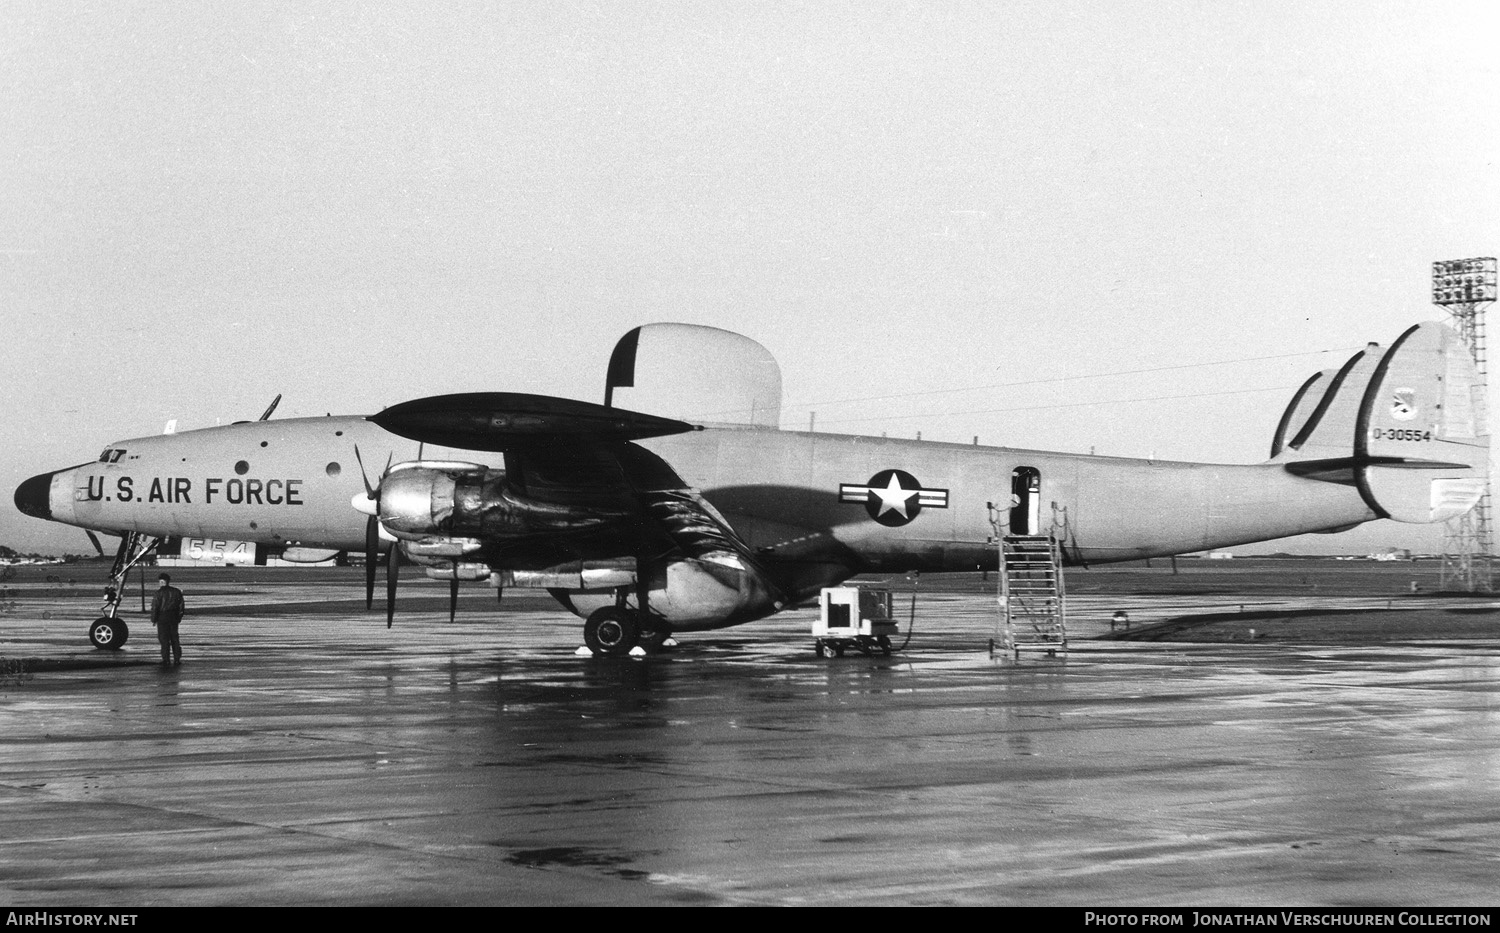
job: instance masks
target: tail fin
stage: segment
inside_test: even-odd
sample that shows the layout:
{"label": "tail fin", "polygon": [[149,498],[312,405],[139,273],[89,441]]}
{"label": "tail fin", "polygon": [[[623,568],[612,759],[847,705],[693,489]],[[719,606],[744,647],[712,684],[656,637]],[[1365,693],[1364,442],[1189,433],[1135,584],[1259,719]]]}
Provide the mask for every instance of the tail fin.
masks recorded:
{"label": "tail fin", "polygon": [[1337,371],[1322,372],[1305,383],[1286,410],[1273,441],[1273,460],[1283,463],[1288,471],[1312,479],[1356,486],[1370,508],[1380,516],[1413,523],[1439,522],[1461,515],[1479,501],[1487,484],[1490,441],[1485,387],[1469,350],[1452,329],[1435,322],[1410,327],[1387,351],[1372,344]]}
{"label": "tail fin", "polygon": [[1272,442],[1270,457],[1274,460],[1281,456],[1288,448],[1292,439],[1298,436],[1325,395],[1329,386],[1339,370],[1330,369],[1315,374],[1302,384],[1282,415]]}
{"label": "tail fin", "polygon": [[1283,416],[1284,433],[1279,429],[1276,441],[1285,443],[1279,453],[1282,458],[1301,461],[1346,458],[1352,455],[1358,417],[1367,388],[1386,351],[1373,343],[1349,359],[1340,369],[1324,371],[1305,383]]}

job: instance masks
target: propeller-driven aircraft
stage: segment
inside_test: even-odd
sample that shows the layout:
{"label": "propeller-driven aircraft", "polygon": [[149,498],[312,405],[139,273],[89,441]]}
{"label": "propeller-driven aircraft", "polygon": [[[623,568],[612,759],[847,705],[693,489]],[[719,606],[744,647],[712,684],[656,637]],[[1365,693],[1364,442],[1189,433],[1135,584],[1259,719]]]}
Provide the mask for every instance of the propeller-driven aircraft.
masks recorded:
{"label": "propeller-driven aircraft", "polygon": [[1057,541],[1066,564],[1103,563],[1205,550],[1305,533],[1339,531],[1377,518],[1424,524],[1462,515],[1482,497],[1488,472],[1489,432],[1484,388],[1470,353],[1451,329],[1432,322],[1410,328],[1387,349],[1371,344],[1339,369],[1315,374],[1295,393],[1275,432],[1267,462],[1251,465],[1187,463],[780,430],[781,375],[761,344],[724,330],[683,324],[651,324],[625,334],[609,361],[603,403],[500,392],[439,396],[399,404],[372,415],[259,421],[109,443],[96,461],[32,477],[15,491],[16,507],[30,516],[123,536],[115,567],[115,597],[90,632],[96,646],[117,648],[129,634],[116,612],[123,575],[165,535],[253,541],[315,560],[341,550],[366,552],[366,606],[372,605],[378,552],[388,551],[387,624],[393,619],[399,564],[412,561],[456,592],[460,581],[545,589],[584,621],[584,640],[597,654],[623,654],[677,633],[718,628],[762,618],[862,572],[967,571],[998,566],[997,535],[1046,535]]}

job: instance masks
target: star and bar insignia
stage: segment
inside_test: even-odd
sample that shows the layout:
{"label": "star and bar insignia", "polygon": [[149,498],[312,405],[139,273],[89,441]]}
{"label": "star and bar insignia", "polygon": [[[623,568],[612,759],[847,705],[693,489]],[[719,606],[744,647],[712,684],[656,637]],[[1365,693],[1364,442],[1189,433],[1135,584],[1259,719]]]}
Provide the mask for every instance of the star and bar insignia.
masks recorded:
{"label": "star and bar insignia", "polygon": [[918,480],[906,471],[888,468],[877,473],[865,484],[853,484],[841,483],[839,489],[839,502],[849,504],[863,504],[872,519],[885,526],[896,527],[908,524],[925,508],[948,508],[948,489],[924,488]]}

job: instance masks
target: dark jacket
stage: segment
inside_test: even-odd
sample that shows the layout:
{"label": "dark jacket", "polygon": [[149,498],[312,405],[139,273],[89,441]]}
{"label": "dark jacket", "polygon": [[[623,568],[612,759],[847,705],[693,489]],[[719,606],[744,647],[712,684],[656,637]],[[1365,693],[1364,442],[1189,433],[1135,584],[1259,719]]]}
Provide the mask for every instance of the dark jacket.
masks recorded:
{"label": "dark jacket", "polygon": [[164,623],[175,625],[181,621],[185,611],[185,603],[181,590],[170,585],[159,587],[154,598],[152,608],[152,623],[159,626]]}

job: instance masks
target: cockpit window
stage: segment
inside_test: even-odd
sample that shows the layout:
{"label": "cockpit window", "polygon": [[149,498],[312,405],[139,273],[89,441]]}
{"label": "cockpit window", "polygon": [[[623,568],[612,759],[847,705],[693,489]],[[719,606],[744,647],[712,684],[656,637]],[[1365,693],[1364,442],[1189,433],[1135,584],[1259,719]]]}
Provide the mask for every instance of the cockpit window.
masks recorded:
{"label": "cockpit window", "polygon": [[98,462],[105,463],[118,463],[124,456],[127,450],[123,449],[106,448],[99,457]]}

